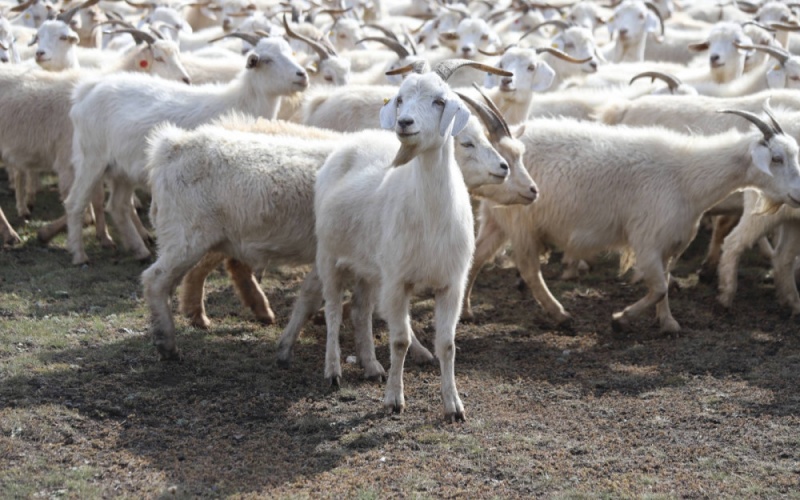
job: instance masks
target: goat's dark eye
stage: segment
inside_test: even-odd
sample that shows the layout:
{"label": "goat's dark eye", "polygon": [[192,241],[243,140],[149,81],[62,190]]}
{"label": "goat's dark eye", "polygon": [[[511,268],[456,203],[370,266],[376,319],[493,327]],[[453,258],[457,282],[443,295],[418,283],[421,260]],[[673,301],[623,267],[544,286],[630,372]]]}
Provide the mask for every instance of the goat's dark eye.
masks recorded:
{"label": "goat's dark eye", "polygon": [[64,41],[66,41],[68,37],[65,35],[61,35],[59,38],[59,40]]}
{"label": "goat's dark eye", "polygon": [[484,34],[481,36],[481,40],[483,41],[487,41],[489,40],[489,36],[488,34]]}
{"label": "goat's dark eye", "polygon": [[460,144],[462,145],[461,146],[465,148],[474,148],[474,144],[471,142],[465,142]]}
{"label": "goat's dark eye", "polygon": [[402,98],[398,96],[396,100],[396,103],[398,106],[402,104],[403,102]]}
{"label": "goat's dark eye", "polygon": [[536,70],[536,65],[534,64],[530,64],[527,69],[528,69],[528,71],[532,72]]}
{"label": "goat's dark eye", "polygon": [[333,81],[333,77],[330,75],[325,75],[324,78],[325,81],[331,82]]}
{"label": "goat's dark eye", "polygon": [[777,155],[772,157],[772,162],[778,164],[779,164],[783,162],[783,157],[781,156],[777,156]]}
{"label": "goat's dark eye", "polygon": [[445,100],[441,98],[438,98],[434,100],[434,105],[440,106],[444,106],[445,104]]}
{"label": "goat's dark eye", "polygon": [[564,47],[566,51],[567,50],[573,50],[575,47],[576,46],[572,43],[566,43]]}
{"label": "goat's dark eye", "polygon": [[163,57],[155,57],[154,59],[155,61],[160,63],[164,63],[165,61]]}
{"label": "goat's dark eye", "polygon": [[644,14],[640,13],[639,15],[639,19],[644,19]]}

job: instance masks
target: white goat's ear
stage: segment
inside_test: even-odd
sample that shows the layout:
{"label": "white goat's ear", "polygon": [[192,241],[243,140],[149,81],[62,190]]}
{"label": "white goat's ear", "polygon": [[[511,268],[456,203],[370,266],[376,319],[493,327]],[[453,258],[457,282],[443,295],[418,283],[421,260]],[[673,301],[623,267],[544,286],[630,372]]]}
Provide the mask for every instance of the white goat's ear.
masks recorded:
{"label": "white goat's ear", "polygon": [[[563,37],[560,33],[559,35],[552,39],[551,42],[551,47],[563,51],[564,49],[564,41]],[[609,27],[610,31],[612,30]]]}
{"label": "white goat's ear", "polygon": [[201,7],[200,6],[200,10],[201,14],[209,19],[214,21],[219,20],[217,16],[212,10],[205,6]]}
{"label": "white goat's ear", "polygon": [[484,88],[488,89],[492,89],[498,85],[497,79],[497,75],[495,75],[491,73],[486,73],[484,80]]}
{"label": "white goat's ear", "polygon": [[79,42],[79,37],[76,33],[72,33],[67,36],[67,41],[71,44],[78,44]]}
{"label": "white goat's ear", "polygon": [[647,32],[660,32],[660,25],[659,20],[653,12],[648,11],[646,17],[645,28]]}
{"label": "white goat's ear", "polygon": [[396,110],[397,106],[396,101],[397,97],[395,96],[384,104],[380,111],[380,122],[381,128],[386,129],[392,129],[395,127],[396,117]]}
{"label": "white goat's ear", "polygon": [[786,72],[784,68],[779,64],[774,65],[776,66],[771,67],[766,76],[769,88],[774,89],[780,89],[785,88],[786,84]]}
{"label": "white goat's ear", "polygon": [[768,146],[762,141],[760,141],[751,147],[751,151],[750,151],[754,166],[759,170],[771,177],[774,176],[770,170],[772,154]]}
{"label": "white goat's ear", "polygon": [[462,131],[471,115],[459,98],[455,97],[450,97],[446,101],[442,115],[440,120],[439,129],[440,136],[444,137],[451,123],[453,124],[450,135],[455,136]]}
{"label": "white goat's ear", "polygon": [[543,91],[549,88],[554,80],[555,72],[546,62],[540,61],[536,67],[531,89],[537,92]]}
{"label": "white goat's ear", "polygon": [[257,54],[250,54],[247,59],[246,64],[246,68],[249,69],[255,68],[258,64],[259,60],[259,58]]}
{"label": "white goat's ear", "polygon": [[519,139],[525,132],[525,124],[521,124],[512,132],[512,136],[517,139]]}

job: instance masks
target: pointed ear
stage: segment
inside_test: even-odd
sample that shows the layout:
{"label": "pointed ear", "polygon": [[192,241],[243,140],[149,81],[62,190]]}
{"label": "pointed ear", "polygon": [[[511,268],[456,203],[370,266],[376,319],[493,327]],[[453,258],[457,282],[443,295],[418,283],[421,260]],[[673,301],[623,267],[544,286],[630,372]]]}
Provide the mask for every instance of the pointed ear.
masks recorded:
{"label": "pointed ear", "polygon": [[381,128],[386,129],[393,129],[395,125],[396,119],[396,110],[397,106],[396,102],[397,96],[395,96],[387,102],[383,106],[380,111],[380,122]]}
{"label": "pointed ear", "polygon": [[512,136],[517,139],[519,139],[525,132],[525,124],[520,124],[517,129],[512,132]]}
{"label": "pointed ear", "polygon": [[756,168],[771,177],[774,176],[770,170],[772,155],[768,146],[762,141],[758,142],[752,146],[750,151],[753,164]]}
{"label": "pointed ear", "polygon": [[659,20],[653,12],[647,12],[647,16],[645,26],[646,32],[658,32],[660,29],[660,25]]}
{"label": "pointed ear", "polygon": [[440,136],[444,137],[452,121],[453,125],[450,136],[455,136],[462,131],[471,115],[461,100],[455,96],[450,96],[447,100],[440,120],[439,129]]}
{"label": "pointed ear", "polygon": [[532,85],[532,90],[538,92],[546,90],[551,86],[555,76],[555,72],[545,61],[540,61],[536,67]]}

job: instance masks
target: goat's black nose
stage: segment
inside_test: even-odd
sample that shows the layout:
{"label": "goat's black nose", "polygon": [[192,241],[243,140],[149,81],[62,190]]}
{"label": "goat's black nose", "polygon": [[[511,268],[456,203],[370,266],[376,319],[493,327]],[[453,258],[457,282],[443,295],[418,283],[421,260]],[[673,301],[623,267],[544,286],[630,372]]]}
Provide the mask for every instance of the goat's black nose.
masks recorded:
{"label": "goat's black nose", "polygon": [[507,163],[506,164],[505,162],[500,164],[500,167],[503,171],[508,172],[509,167]]}
{"label": "goat's black nose", "polygon": [[721,57],[717,54],[714,54],[710,56],[710,61],[713,63],[718,62],[720,58]]}
{"label": "goat's black nose", "polygon": [[187,77],[183,78],[182,81],[188,85],[192,84],[191,83],[191,80]]}
{"label": "goat's black nose", "polygon": [[594,61],[591,61],[589,64],[589,66],[593,69],[597,69],[598,64]]}
{"label": "goat's black nose", "polygon": [[414,120],[410,118],[403,118],[398,120],[398,125],[404,128],[408,127],[414,124]]}
{"label": "goat's black nose", "polygon": [[297,76],[302,77],[306,77],[306,73],[303,71],[297,71],[296,74]]}
{"label": "goat's black nose", "polygon": [[501,80],[504,85],[510,85],[513,81],[514,80],[510,77],[505,77]]}
{"label": "goat's black nose", "polygon": [[620,36],[624,37],[627,36],[628,32],[628,29],[623,29],[625,28],[619,30],[619,32]]}

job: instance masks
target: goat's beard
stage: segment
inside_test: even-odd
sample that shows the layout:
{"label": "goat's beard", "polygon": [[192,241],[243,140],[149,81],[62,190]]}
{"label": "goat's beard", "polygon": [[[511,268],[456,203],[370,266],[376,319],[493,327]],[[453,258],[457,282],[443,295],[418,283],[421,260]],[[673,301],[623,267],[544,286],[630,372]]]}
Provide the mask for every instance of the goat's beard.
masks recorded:
{"label": "goat's beard", "polygon": [[419,144],[409,144],[401,143],[401,146],[396,155],[392,163],[392,167],[396,167],[404,165],[411,161],[415,157],[417,156],[419,148]]}

